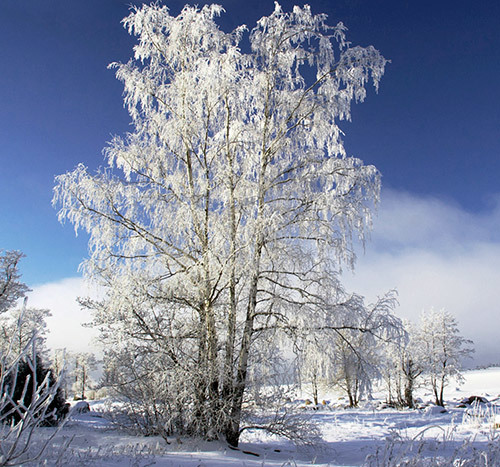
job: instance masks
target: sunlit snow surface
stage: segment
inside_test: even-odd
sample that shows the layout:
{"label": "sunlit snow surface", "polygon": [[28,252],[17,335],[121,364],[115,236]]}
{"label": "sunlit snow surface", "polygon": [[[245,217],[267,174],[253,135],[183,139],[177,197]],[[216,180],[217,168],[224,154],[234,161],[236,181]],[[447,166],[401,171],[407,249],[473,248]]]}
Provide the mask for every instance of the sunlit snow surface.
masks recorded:
{"label": "sunlit snow surface", "polygon": [[[340,407],[339,395],[330,394],[326,398],[331,404],[319,410],[297,408],[303,415],[319,423],[323,440],[313,446],[296,446],[290,442],[256,432],[246,434],[242,439],[239,452],[229,449],[225,443],[171,438],[168,446],[161,437],[137,437],[128,435],[115,427],[98,412],[104,408],[102,402],[91,402],[91,413],[73,415],[56,437],[47,453],[47,465],[55,465],[58,458],[61,465],[138,466],[286,466],[319,465],[340,466],[363,465],[396,465],[402,460],[419,452],[427,459],[451,459],[470,454],[474,449],[478,452],[486,451],[493,444],[499,444],[500,429],[495,429],[497,402],[500,410],[500,367],[466,372],[466,383],[460,387],[451,384],[446,391],[447,409],[445,413],[431,404],[420,410],[379,409],[382,392],[358,409],[347,409]],[[486,397],[491,402],[476,408],[457,408],[459,401],[471,395]],[[429,393],[421,391],[416,395],[423,400],[423,406],[432,399]],[[71,439],[69,447],[62,453],[59,445]],[[40,428],[42,433],[52,429]]]}

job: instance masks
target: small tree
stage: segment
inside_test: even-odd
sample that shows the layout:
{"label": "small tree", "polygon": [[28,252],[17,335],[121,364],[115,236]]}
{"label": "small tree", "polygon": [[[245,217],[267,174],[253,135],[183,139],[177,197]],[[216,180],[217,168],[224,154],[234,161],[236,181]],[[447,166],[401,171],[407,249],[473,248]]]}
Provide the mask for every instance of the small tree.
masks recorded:
{"label": "small tree", "polygon": [[46,319],[52,315],[48,309],[43,309],[27,307],[27,297],[25,297],[23,307],[13,308],[0,315],[0,345],[5,349],[6,345],[13,345],[17,354],[21,352],[34,337],[38,357],[47,358],[46,345],[47,324]]}
{"label": "small tree", "polygon": [[[373,380],[381,373],[378,343],[400,338],[402,330],[401,320],[392,315],[392,311],[397,303],[395,291],[391,291],[373,304],[365,305],[363,297],[353,294],[337,307],[334,321],[327,324],[310,321],[309,325],[304,324],[305,341],[299,360],[301,376],[311,383],[314,401],[318,404],[318,390],[321,385],[335,385],[348,395],[350,408],[357,406],[362,396],[370,391]],[[313,325],[324,330],[321,334],[307,334]]]}
{"label": "small tree", "polygon": [[94,354],[92,353],[82,353],[73,354],[71,359],[73,366],[71,374],[73,378],[73,389],[75,393],[75,399],[85,400],[86,396],[85,392],[92,387],[93,381],[91,374],[92,371],[96,370],[98,362]]}
{"label": "small tree", "polygon": [[411,323],[407,321],[403,323],[403,332],[402,338],[385,344],[382,349],[383,370],[382,375],[386,385],[387,393],[387,402],[396,406],[414,408],[414,389],[416,388],[418,379],[424,371],[425,356],[417,338],[417,327]]}
{"label": "small tree", "polygon": [[470,357],[474,350],[472,346],[473,342],[462,337],[459,330],[457,321],[452,314],[444,310],[436,311],[432,309],[422,315],[417,337],[419,345],[425,356],[424,363],[425,377],[434,394],[436,405],[444,406],[444,390],[453,376],[460,382],[464,380],[461,373],[462,361],[466,358]]}
{"label": "small tree", "polygon": [[403,381],[403,390],[399,397],[400,404],[409,408],[415,408],[414,393],[418,379],[424,371],[426,364],[427,356],[423,351],[423,349],[419,342],[419,336],[418,331],[414,325],[410,323],[406,323],[406,330],[408,334],[408,340],[399,346],[399,361],[400,369]]}
{"label": "small tree", "polygon": [[332,361],[331,352],[331,342],[325,342],[326,339],[314,335],[308,336],[303,344],[299,354],[298,362],[301,387],[303,388],[305,384],[310,384],[314,405],[319,405],[319,391],[327,387],[331,381],[331,365]]}
{"label": "small tree", "polygon": [[370,390],[373,376],[372,371],[374,370],[372,356],[370,352],[374,345],[373,340],[370,344],[371,339],[366,339],[366,335],[350,331],[341,333],[335,340],[334,347],[336,355],[333,380],[333,384],[342,390],[348,397],[349,403],[349,407],[357,407],[363,395]]}
{"label": "small tree", "polygon": [[59,375],[59,385],[62,390],[65,397],[68,398],[69,393],[68,389],[69,383],[68,353],[65,348],[57,348],[59,349],[54,349],[51,355],[51,364],[54,371],[54,374]]}
{"label": "small tree", "polygon": [[[19,355],[35,335],[38,355],[45,350],[46,318],[50,316],[50,311],[45,309],[27,308],[27,299],[26,294],[31,290],[20,279],[19,262],[25,255],[18,251],[8,251],[0,250],[0,354],[12,354],[10,347],[14,346],[15,354]],[[18,302],[24,299],[22,305]]]}
{"label": "small tree", "polygon": [[416,386],[416,379],[422,374],[423,370],[421,365],[412,354],[405,349],[401,359],[401,371],[404,377],[404,393],[399,397],[400,405],[403,405],[409,408],[415,408],[413,393]]}
{"label": "small tree", "polygon": [[19,299],[24,298],[29,289],[25,284],[20,281],[20,275],[18,267],[19,262],[24,256],[20,251],[8,251],[0,250],[0,315],[14,306]]}
{"label": "small tree", "polygon": [[[333,382],[347,394],[350,407],[356,407],[363,396],[371,391],[372,383],[381,373],[381,365],[379,353],[379,347],[380,341],[388,341],[398,340],[402,331],[402,325],[400,320],[390,314],[397,304],[396,291],[391,291],[374,303],[365,307],[365,312],[347,316],[347,320],[342,323],[345,329],[338,332],[334,342],[335,356],[333,363],[334,369],[333,373],[334,377]],[[383,325],[390,316],[393,324],[388,328]]]}

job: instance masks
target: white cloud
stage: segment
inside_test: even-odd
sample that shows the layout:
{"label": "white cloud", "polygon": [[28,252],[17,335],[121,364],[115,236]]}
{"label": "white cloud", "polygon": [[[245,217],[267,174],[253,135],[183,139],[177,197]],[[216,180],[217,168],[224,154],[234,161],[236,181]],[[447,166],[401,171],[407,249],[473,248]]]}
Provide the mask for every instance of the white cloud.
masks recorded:
{"label": "white cloud", "polygon": [[52,349],[61,348],[76,352],[83,351],[97,351],[92,339],[97,335],[96,331],[82,326],[83,323],[91,322],[91,314],[86,310],[82,310],[77,302],[77,297],[82,296],[95,295],[95,290],[90,290],[82,278],[68,278],[61,281],[34,286],[32,291],[29,295],[29,306],[49,309],[53,315],[47,320],[49,331],[47,342],[48,347]]}
{"label": "white cloud", "polygon": [[419,197],[403,192],[385,190],[383,194],[380,212],[375,222],[375,229],[373,237],[374,243],[380,248],[402,249],[419,248],[453,254],[458,250],[483,242],[500,242],[500,204],[498,198],[490,198],[491,209],[482,213],[469,213],[454,203],[429,197]]}
{"label": "white cloud", "polygon": [[399,192],[390,191],[385,193],[371,242],[367,246],[365,255],[360,255],[354,275],[349,272],[344,272],[344,281],[348,289],[358,291],[371,300],[392,288],[398,289],[400,306],[397,311],[397,315],[414,320],[418,319],[422,311],[431,308],[445,308],[457,317],[463,336],[474,340],[476,348],[474,363],[483,364],[500,362],[500,354],[498,350],[498,319],[500,312],[498,289],[500,282],[500,210],[497,202],[492,203],[492,208],[487,212],[477,214],[468,212],[454,204],[431,198],[422,198]]}
{"label": "white cloud", "polygon": [[[371,241],[367,245],[365,255],[360,254],[355,273],[344,272],[344,281],[348,289],[362,293],[370,301],[392,288],[398,289],[400,306],[396,311],[399,316],[417,320],[423,310],[445,308],[457,317],[461,331],[466,337],[474,340],[476,348],[475,364],[500,363],[500,355],[498,342],[500,309],[499,291],[500,283],[500,198],[493,199],[490,210],[482,213],[471,213],[450,202],[393,191],[385,191]],[[96,294],[89,290],[82,279],[73,278],[34,287],[30,297],[30,306],[49,308],[54,316],[48,322],[51,332],[48,343],[51,348],[65,347],[69,350],[92,350],[91,338],[97,333],[80,325],[91,320],[90,314],[80,309],[75,297]]]}

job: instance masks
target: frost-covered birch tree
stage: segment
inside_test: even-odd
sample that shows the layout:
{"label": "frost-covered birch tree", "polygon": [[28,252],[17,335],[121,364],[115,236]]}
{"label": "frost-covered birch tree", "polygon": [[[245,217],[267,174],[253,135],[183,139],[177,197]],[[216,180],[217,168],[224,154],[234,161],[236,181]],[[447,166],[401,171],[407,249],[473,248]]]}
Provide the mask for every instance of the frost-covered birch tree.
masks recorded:
{"label": "frost-covered birch tree", "polygon": [[243,26],[227,34],[215,24],[223,9],[219,6],[187,7],[175,18],[166,7],[155,4],[134,9],[122,23],[138,40],[132,61],[110,65],[124,84],[124,99],[135,129],[130,134],[112,139],[105,151],[106,166],[91,174],[83,164],[56,179],[54,204],[59,207],[59,219],[89,233],[89,259],[83,264],[86,275],[99,281],[108,291],[104,301],[84,303],[94,310],[94,324],[101,328],[104,341],[115,344],[107,365],[121,387],[153,381],[165,400],[163,429],[213,436],[224,434],[230,444],[237,444],[241,432],[246,383],[253,348],[274,333],[291,332],[303,321],[335,324],[336,305],[344,299],[336,274],[340,263],[354,265],[353,238],[364,240],[371,223],[372,210],[379,197],[380,177],[376,168],[346,154],[339,122],[350,118],[351,103],[363,101],[370,81],[377,87],[387,61],[372,47],[352,47],[342,23],[328,27],[325,15],[313,15],[308,5],[285,13],[277,3],[272,14],[259,20],[249,34]]}
{"label": "frost-covered birch tree", "polygon": [[444,389],[449,384],[450,378],[455,378],[459,383],[464,381],[461,372],[463,360],[470,357],[474,351],[473,342],[463,337],[460,332],[456,318],[449,312],[443,309],[439,311],[432,309],[422,314],[417,338],[421,347],[421,352],[426,355],[424,366],[425,377],[433,392],[436,405],[444,406]]}
{"label": "frost-covered birch tree", "polygon": [[0,250],[0,314],[6,311],[16,304],[19,299],[25,297],[26,293],[30,291],[28,287],[20,281],[19,262],[24,256],[20,251],[8,251]]}
{"label": "frost-covered birch tree", "polygon": [[328,322],[319,318],[308,324],[304,322],[301,328],[305,341],[299,354],[298,364],[303,382],[310,382],[315,405],[319,402],[318,391],[321,386],[338,387],[348,396],[350,408],[357,406],[362,396],[369,394],[373,382],[382,372],[380,348],[393,341],[398,341],[403,330],[400,321],[391,314],[397,304],[396,291],[390,291],[373,304],[365,305],[363,297],[353,293],[342,303],[338,303],[333,314],[335,320]]}
{"label": "frost-covered birch tree", "polygon": [[16,353],[20,353],[25,348],[29,341],[34,340],[37,350],[38,357],[46,357],[47,350],[46,345],[47,324],[46,320],[51,316],[51,310],[27,307],[27,298],[25,297],[23,306],[11,309],[0,315],[0,349],[3,350],[13,345]]}
{"label": "frost-covered birch tree", "polygon": [[425,349],[421,344],[419,330],[415,324],[404,320],[403,325],[402,339],[394,340],[381,347],[382,351],[382,377],[385,383],[387,394],[387,403],[399,407],[404,407],[415,408],[414,391],[417,387],[418,380],[424,370],[428,356]]}
{"label": "frost-covered birch tree", "polygon": [[89,352],[83,352],[72,355],[71,359],[73,366],[71,373],[71,376],[73,380],[74,399],[85,400],[87,397],[85,393],[90,389],[91,389],[94,382],[90,372],[97,370],[98,361],[95,355]]}

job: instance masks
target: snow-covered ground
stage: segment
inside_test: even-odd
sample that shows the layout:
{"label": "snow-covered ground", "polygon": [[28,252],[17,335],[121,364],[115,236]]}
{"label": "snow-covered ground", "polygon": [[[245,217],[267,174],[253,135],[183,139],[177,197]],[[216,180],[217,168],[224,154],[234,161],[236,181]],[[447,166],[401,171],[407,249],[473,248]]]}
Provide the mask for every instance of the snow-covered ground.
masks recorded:
{"label": "snow-covered ground", "polygon": [[[332,400],[337,401],[318,410],[296,408],[299,412],[319,425],[322,441],[312,446],[296,446],[289,442],[255,432],[244,434],[239,451],[229,449],[225,443],[173,438],[168,445],[161,437],[140,438],[123,433],[101,415],[102,402],[91,402],[91,413],[73,415],[57,435],[47,451],[48,465],[137,466],[284,466],[320,465],[337,466],[372,465],[380,466],[399,465],[404,458],[419,456],[420,460],[410,465],[423,465],[423,457],[433,464],[439,458],[451,461],[456,458],[476,455],[476,460],[489,454],[488,465],[500,465],[500,441],[496,432],[500,433],[500,417],[495,421],[497,406],[500,414],[500,368],[468,371],[464,374],[466,381],[462,386],[450,385],[446,393],[448,403],[446,412],[432,405],[416,410],[381,409],[378,399],[365,403],[358,410],[339,407],[338,395],[330,394]],[[457,408],[461,400],[472,395],[486,397],[490,403],[473,408]],[[425,403],[432,400],[431,394],[421,391],[417,394]],[[71,441],[67,450],[60,447]],[[41,428],[41,432],[53,430],[49,428]],[[470,465],[487,465],[474,462]],[[495,455],[497,463],[491,461]]]}

